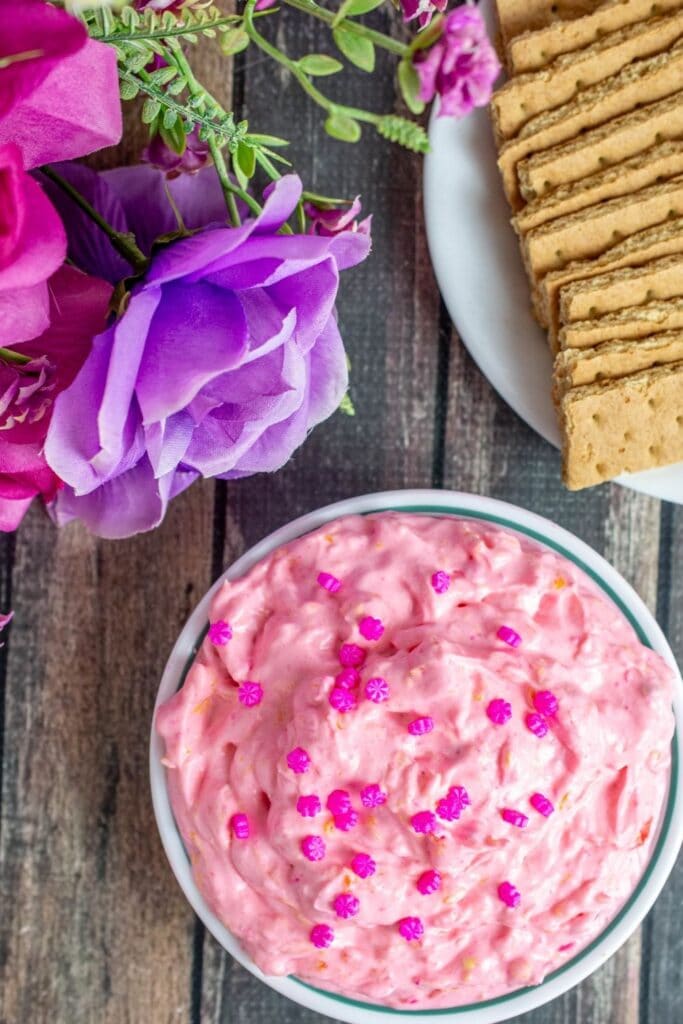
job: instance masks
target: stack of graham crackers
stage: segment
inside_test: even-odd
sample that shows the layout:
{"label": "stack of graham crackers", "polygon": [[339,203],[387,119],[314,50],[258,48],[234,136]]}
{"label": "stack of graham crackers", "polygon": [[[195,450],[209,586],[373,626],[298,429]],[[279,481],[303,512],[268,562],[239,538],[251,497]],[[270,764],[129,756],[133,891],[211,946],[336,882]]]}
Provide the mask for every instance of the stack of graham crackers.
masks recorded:
{"label": "stack of graham crackers", "polygon": [[502,177],[530,282],[533,310],[547,332],[555,360],[553,393],[562,430],[564,480],[570,489],[579,489],[620,475],[683,460],[683,0],[496,0],[509,79],[493,96],[491,107]]}

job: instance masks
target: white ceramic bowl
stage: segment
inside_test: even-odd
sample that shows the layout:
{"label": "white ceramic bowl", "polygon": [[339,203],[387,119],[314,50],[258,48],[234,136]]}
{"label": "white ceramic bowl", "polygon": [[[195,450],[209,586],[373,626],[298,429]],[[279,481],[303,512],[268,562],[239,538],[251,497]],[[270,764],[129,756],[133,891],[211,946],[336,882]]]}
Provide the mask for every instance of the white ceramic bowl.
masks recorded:
{"label": "white ceramic bowl", "polygon": [[527,988],[481,1003],[447,1009],[414,1011],[400,1010],[357,1001],[309,985],[293,977],[270,977],[263,974],[206,904],[193,880],[190,864],[172,814],[163,765],[163,745],[152,726],[150,757],[151,785],[155,814],[163,845],[173,871],[191,906],[221,946],[261,981],[301,1005],[350,1024],[386,1024],[391,1021],[413,1024],[438,1024],[438,1020],[460,1024],[495,1024],[537,1007],[562,994],[601,966],[630,936],[654,903],[674,864],[683,839],[683,792],[681,775],[683,764],[683,683],[668,643],[650,612],[628,583],[600,556],[575,536],[540,516],[504,502],[456,492],[428,490],[408,490],[363,496],[336,503],[297,519],[255,545],[227,570],[197,605],[176,642],[163,674],[155,708],[168,699],[180,686],[206,629],[211,599],[225,579],[237,579],[274,549],[341,516],[390,510],[481,519],[516,530],[562,554],[580,566],[618,606],[633,625],[641,640],[659,653],[677,673],[674,706],[677,726],[672,746],[672,769],[669,793],[650,862],[633,895],[601,935],[537,987]]}

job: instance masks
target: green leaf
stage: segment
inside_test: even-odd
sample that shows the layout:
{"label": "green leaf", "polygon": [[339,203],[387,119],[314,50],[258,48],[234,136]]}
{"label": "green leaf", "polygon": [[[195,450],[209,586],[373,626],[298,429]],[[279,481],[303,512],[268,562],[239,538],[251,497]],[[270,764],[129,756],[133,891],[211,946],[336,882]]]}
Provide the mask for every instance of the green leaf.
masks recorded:
{"label": "green leaf", "polygon": [[333,38],[341,53],[354,65],[367,72],[373,72],[375,64],[375,48],[373,43],[368,39],[357,35],[351,30],[342,25],[333,30]]}
{"label": "green leaf", "polygon": [[418,115],[422,113],[425,108],[424,102],[419,98],[420,80],[417,72],[410,58],[406,58],[398,64],[398,81],[401,93],[406,104],[412,113]]}
{"label": "green leaf", "polygon": [[250,179],[254,174],[256,166],[256,154],[254,148],[244,143],[244,141],[239,142],[235,156],[235,162],[238,163],[244,174],[246,179]]}
{"label": "green leaf", "polygon": [[300,70],[309,75],[314,76],[328,76],[337,73],[343,69],[343,64],[334,58],[324,54],[311,54],[305,56],[296,62]]}
{"label": "green leaf", "polygon": [[183,76],[179,76],[167,86],[166,91],[169,95],[174,96],[182,92],[186,86],[186,82]]}
{"label": "green leaf", "polygon": [[[186,148],[186,134],[181,120],[175,112],[167,110],[164,115],[163,121],[159,131],[160,136],[169,148],[180,156],[182,156]],[[170,114],[173,114],[175,119],[171,124],[167,124],[167,120]]]}
{"label": "green leaf", "polygon": [[329,116],[325,122],[324,127],[327,134],[336,139],[346,142],[357,142],[361,136],[361,129],[358,122],[344,114],[338,113],[334,113]]}
{"label": "green leaf", "polygon": [[144,103],[141,116],[143,124],[150,124],[157,116],[161,108],[161,104],[155,99],[148,97]]}
{"label": "green leaf", "polygon": [[155,85],[160,86],[166,85],[176,77],[178,73],[176,68],[169,66],[160,68],[150,73],[150,79]]}
{"label": "green leaf", "polygon": [[219,40],[219,45],[222,52],[225,56],[236,55],[247,48],[249,44],[249,37],[244,29],[241,27],[228,28],[227,31],[223,32]]}
{"label": "green leaf", "polygon": [[246,191],[249,185],[249,180],[241,167],[237,157],[237,150],[232,155],[232,165],[234,173],[241,188]]}
{"label": "green leaf", "polygon": [[346,416],[353,417],[356,415],[356,411],[348,391],[344,396],[339,406],[339,411]]}
{"label": "green leaf", "polygon": [[285,147],[290,145],[289,141],[275,136],[256,133],[257,134],[250,133],[248,137],[250,141],[258,145],[262,145],[272,147]]}
{"label": "green leaf", "polygon": [[419,124],[408,119],[395,115],[385,115],[379,119],[375,127],[379,134],[393,142],[397,143],[414,152],[426,154],[429,150],[429,140],[423,127]]}
{"label": "green leaf", "polygon": [[127,81],[122,81],[120,84],[120,95],[122,100],[125,101],[132,100],[138,93],[138,87],[133,82]]}
{"label": "green leaf", "polygon": [[332,27],[336,28],[345,18],[349,17],[360,16],[370,12],[383,4],[385,0],[344,0],[338,11],[332,23]]}

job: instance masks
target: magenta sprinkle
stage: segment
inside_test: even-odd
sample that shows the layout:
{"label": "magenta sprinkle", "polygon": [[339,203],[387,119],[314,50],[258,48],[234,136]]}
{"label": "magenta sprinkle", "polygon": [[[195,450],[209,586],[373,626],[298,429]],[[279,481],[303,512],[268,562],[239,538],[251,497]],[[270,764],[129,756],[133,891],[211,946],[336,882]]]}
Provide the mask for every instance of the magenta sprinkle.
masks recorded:
{"label": "magenta sprinkle", "polygon": [[374,860],[369,854],[359,853],[352,858],[350,865],[353,872],[359,877],[363,879],[370,877],[376,872],[376,864]]}
{"label": "magenta sprinkle", "polygon": [[359,667],[364,663],[366,655],[364,650],[356,644],[343,644],[339,652],[339,662],[344,667]]}
{"label": "magenta sprinkle", "polygon": [[420,736],[431,732],[434,727],[434,722],[432,718],[428,716],[415,719],[408,724],[408,732],[414,736]]}
{"label": "magenta sprinkle", "polygon": [[388,684],[386,680],[380,677],[369,679],[365,687],[365,697],[375,703],[381,703],[388,700],[390,693]]}
{"label": "magenta sprinkle", "polygon": [[424,895],[432,894],[440,889],[442,878],[438,871],[430,869],[424,872],[418,879],[416,885],[419,892]]}
{"label": "magenta sprinkle", "polygon": [[305,857],[309,860],[314,862],[322,860],[325,857],[326,849],[325,843],[321,836],[309,835],[302,839],[301,844],[301,849]]}
{"label": "magenta sprinkle", "polygon": [[335,896],[332,905],[337,916],[344,919],[348,919],[357,915],[360,908],[360,902],[358,898],[349,893],[342,893]]}
{"label": "magenta sprinkle", "polygon": [[383,792],[378,784],[369,784],[362,789],[360,795],[361,801],[364,807],[369,808],[377,807],[383,805],[387,799],[387,794]]}
{"label": "magenta sprinkle", "polygon": [[356,811],[352,809],[334,815],[334,824],[337,829],[345,832],[349,831],[358,825],[359,817]]}
{"label": "magenta sprinkle", "polygon": [[534,712],[526,715],[525,722],[526,726],[533,734],[539,738],[543,738],[549,731],[549,727],[545,718],[541,715]]}
{"label": "magenta sprinkle", "polygon": [[550,691],[538,691],[533,698],[533,703],[536,711],[545,716],[551,717],[555,715],[559,708],[559,702],[555,695]]}
{"label": "magenta sprinkle", "polygon": [[362,618],[359,624],[359,630],[361,634],[366,640],[373,641],[380,639],[384,632],[384,626],[381,620],[370,616]]}
{"label": "magenta sprinkle", "polygon": [[505,881],[498,886],[498,893],[499,899],[509,907],[514,908],[518,906],[521,901],[521,895],[517,888],[508,881]]}
{"label": "magenta sprinkle", "polygon": [[438,594],[442,594],[447,592],[450,588],[451,580],[449,574],[444,571],[436,571],[431,578],[431,584],[434,590]]}
{"label": "magenta sprinkle", "polygon": [[502,725],[508,722],[512,716],[512,709],[510,704],[501,698],[496,698],[489,703],[486,710],[487,715],[492,722],[497,725]]}
{"label": "magenta sprinkle", "polygon": [[334,938],[334,931],[329,925],[323,924],[318,924],[313,927],[310,933],[310,942],[317,948],[327,948],[332,945]]}
{"label": "magenta sprinkle", "polygon": [[254,707],[260,704],[263,698],[263,688],[258,682],[246,681],[238,688],[238,700],[246,707]]}
{"label": "magenta sprinkle", "polygon": [[413,941],[418,940],[424,935],[424,927],[422,921],[417,917],[407,917],[402,919],[398,923],[398,930],[402,937],[407,941]]}
{"label": "magenta sprinkle", "polygon": [[339,789],[331,792],[326,801],[326,808],[333,814],[342,814],[352,809],[350,794],[344,790]]}
{"label": "magenta sprinkle", "polygon": [[326,572],[320,572],[317,577],[317,581],[319,585],[333,595],[341,589],[341,582],[338,578],[331,574]]}
{"label": "magenta sprinkle", "polygon": [[501,625],[497,632],[498,638],[505,643],[514,648],[519,647],[522,641],[522,637],[513,629],[505,625]]}
{"label": "magenta sprinkle", "polygon": [[347,713],[355,709],[357,705],[355,696],[347,690],[334,686],[329,695],[329,703],[335,710],[342,714]]}
{"label": "magenta sprinkle", "polygon": [[572,948],[575,944],[576,943],[570,942],[564,944],[557,948],[559,952],[563,952],[568,950]]}
{"label": "magenta sprinkle", "polygon": [[435,815],[430,811],[421,811],[412,816],[411,820],[411,824],[415,832],[425,834],[434,832],[437,824]]}
{"label": "magenta sprinkle", "polygon": [[297,801],[296,807],[299,814],[303,817],[314,817],[322,810],[320,798],[316,795],[300,795]]}
{"label": "magenta sprinkle", "polygon": [[464,808],[471,805],[470,797],[465,788],[461,786],[451,787],[446,797],[438,801],[436,810],[439,817],[449,821],[458,820]]}
{"label": "magenta sprinkle", "polygon": [[501,811],[501,816],[504,821],[518,828],[526,828],[529,820],[527,816],[520,812],[510,808],[506,808]]}
{"label": "magenta sprinkle", "polygon": [[302,747],[297,747],[287,754],[286,759],[288,767],[297,774],[302,774],[307,772],[311,764],[311,760],[307,752]]}
{"label": "magenta sprinkle", "polygon": [[210,625],[208,632],[208,637],[211,643],[216,646],[225,646],[231,640],[233,635],[231,627],[225,620],[218,620]]}
{"label": "magenta sprinkle", "polygon": [[350,690],[355,688],[359,685],[361,677],[357,670],[351,667],[349,667],[342,670],[335,678],[335,687],[346,690]]}
{"label": "magenta sprinkle", "polygon": [[230,823],[233,835],[237,839],[244,840],[248,838],[250,834],[250,827],[247,815],[243,813],[236,813],[230,818]]}
{"label": "magenta sprinkle", "polygon": [[549,817],[554,811],[554,806],[550,800],[540,793],[534,793],[530,798],[530,804],[536,811],[545,817]]}

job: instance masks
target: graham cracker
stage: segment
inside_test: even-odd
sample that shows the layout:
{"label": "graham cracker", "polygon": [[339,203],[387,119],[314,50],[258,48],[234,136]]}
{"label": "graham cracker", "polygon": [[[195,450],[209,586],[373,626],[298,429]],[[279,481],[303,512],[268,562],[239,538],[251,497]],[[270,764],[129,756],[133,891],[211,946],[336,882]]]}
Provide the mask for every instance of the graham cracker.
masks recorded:
{"label": "graham cracker", "polygon": [[557,188],[542,198],[528,204],[513,220],[514,229],[521,235],[550,221],[604,201],[638,191],[658,182],[667,180],[683,173],[683,139],[655,146],[631,158],[623,163],[609,167],[583,179]]}
{"label": "graham cracker", "polygon": [[529,202],[539,199],[557,188],[582,179],[610,166],[616,165],[664,141],[683,138],[683,90],[610,121],[582,134],[568,142],[538,152],[520,162],[517,171],[521,194]]}
{"label": "graham cracker", "polygon": [[563,476],[566,487],[576,490],[611,479],[625,472],[635,472],[683,460],[683,361],[648,370],[615,380],[571,389],[564,393],[558,408],[563,438]]}
{"label": "graham cracker", "polygon": [[555,361],[553,381],[553,392],[557,401],[567,389],[588,385],[605,380],[613,380],[657,366],[683,361],[683,332],[673,331],[638,341],[615,340],[587,350],[567,350],[559,352]]}
{"label": "graham cracker", "polygon": [[543,27],[558,19],[575,18],[590,12],[600,5],[601,0],[496,0],[498,19],[502,37],[505,42],[522,32]]}
{"label": "graham cracker", "polygon": [[[683,218],[676,218],[664,223],[637,233],[614,246],[595,259],[576,261],[558,271],[550,272],[540,283],[536,293],[539,322],[548,328],[550,348],[555,351],[560,321],[559,305],[561,288],[573,282],[588,279],[628,267],[638,267],[664,257],[683,253]],[[623,306],[638,304],[626,301]]]}
{"label": "graham cracker", "polygon": [[665,16],[633,24],[607,35],[581,50],[561,56],[541,70],[515,76],[495,92],[491,101],[491,112],[498,141],[510,139],[534,116],[568,102],[580,91],[617,73],[632,61],[661,53],[676,43],[683,33],[683,12],[679,11]]}
{"label": "graham cracker", "polygon": [[641,266],[622,269],[565,285],[560,292],[560,317],[562,325],[599,317],[633,305],[639,305],[656,300],[664,300],[683,297],[683,255],[674,255],[649,262]]}
{"label": "graham cracker", "polygon": [[652,336],[658,333],[674,330],[683,330],[683,297],[666,301],[657,301],[634,307],[630,307],[593,320],[581,321],[567,325],[560,330],[558,338],[560,350],[592,348],[615,338],[634,341]]}
{"label": "graham cracker", "polygon": [[679,90],[683,79],[683,47],[679,44],[668,52],[630,64],[615,75],[581,91],[568,103],[532,118],[521,130],[518,136],[504,144],[499,154],[498,165],[502,174],[505,193],[514,211],[523,204],[515,170],[519,161],[541,150],[576,137],[582,132],[630,111],[639,105],[661,99]]}
{"label": "graham cracker", "polygon": [[[650,0],[608,0],[599,5],[596,10],[581,17],[566,21],[556,21],[541,28],[519,34],[510,40],[507,53],[507,62],[511,72],[517,74],[540,69],[562,54],[572,52],[588,46],[601,36],[652,16],[654,3]],[[682,0],[658,0],[656,7],[659,14],[679,9]]]}

